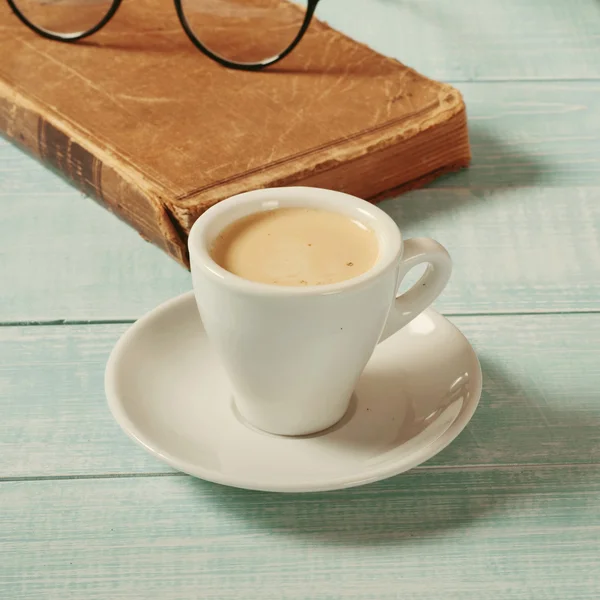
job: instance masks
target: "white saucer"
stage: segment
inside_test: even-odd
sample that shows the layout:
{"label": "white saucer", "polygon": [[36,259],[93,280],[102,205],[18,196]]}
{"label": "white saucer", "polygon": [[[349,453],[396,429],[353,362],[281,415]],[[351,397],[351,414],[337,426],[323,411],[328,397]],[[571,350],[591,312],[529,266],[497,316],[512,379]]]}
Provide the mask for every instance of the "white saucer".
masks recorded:
{"label": "white saucer", "polygon": [[227,379],[206,337],[192,293],[187,293],[160,306],[136,322],[117,343],[107,364],[105,386],[111,412],[125,432],[157,458],[182,471],[203,479],[231,486],[266,491],[295,492],[322,491],[361,485],[395,475],[421,464],[447,446],[464,428],[474,413],[480,397],[482,380],[479,362],[469,342],[449,321],[431,309],[377,347],[359,382],[349,411],[339,424],[322,433],[300,438],[279,437],[258,431],[243,423],[235,411]]}

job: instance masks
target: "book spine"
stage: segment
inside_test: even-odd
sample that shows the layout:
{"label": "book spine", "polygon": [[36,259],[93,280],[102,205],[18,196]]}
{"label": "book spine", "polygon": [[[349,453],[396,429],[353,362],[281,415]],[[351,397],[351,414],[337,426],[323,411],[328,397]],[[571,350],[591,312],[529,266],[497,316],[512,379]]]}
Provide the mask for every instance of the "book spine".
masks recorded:
{"label": "book spine", "polygon": [[167,209],[163,200],[168,194],[143,177],[128,164],[116,157],[92,137],[77,130],[69,123],[36,102],[24,96],[13,86],[0,79],[0,131],[9,139],[65,178],[79,189],[137,230],[143,238],[160,247],[187,268],[188,260],[184,235]]}

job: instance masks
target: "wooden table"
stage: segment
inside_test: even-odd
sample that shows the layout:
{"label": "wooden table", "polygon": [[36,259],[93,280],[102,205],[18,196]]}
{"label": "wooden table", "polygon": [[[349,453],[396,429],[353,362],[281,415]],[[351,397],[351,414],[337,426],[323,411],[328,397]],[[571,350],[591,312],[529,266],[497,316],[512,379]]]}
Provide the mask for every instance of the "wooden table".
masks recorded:
{"label": "wooden table", "polygon": [[350,34],[436,78],[452,82],[464,93],[469,112],[474,158],[472,169],[382,205],[409,235],[432,235],[448,247],[456,264],[451,286],[436,305],[473,341],[482,361],[485,382],[481,405],[467,430],[445,451],[415,471],[380,483],[343,492],[290,496],[245,492],[202,482],[172,471],[132,444],[112,420],[104,399],[103,372],[109,351],[129,323],[160,302],[190,288],[189,274],[106,212],[6,142],[0,141],[0,593],[2,600],[41,599],[131,600],[220,599],[439,599],[599,599],[600,584],[600,3],[596,0],[322,0],[322,15]]}

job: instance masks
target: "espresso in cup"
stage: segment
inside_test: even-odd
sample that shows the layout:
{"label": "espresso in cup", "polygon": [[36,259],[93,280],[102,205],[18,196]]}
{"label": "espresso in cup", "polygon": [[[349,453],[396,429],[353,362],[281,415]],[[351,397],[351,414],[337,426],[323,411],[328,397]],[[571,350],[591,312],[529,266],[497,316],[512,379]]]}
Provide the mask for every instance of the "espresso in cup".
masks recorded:
{"label": "espresso in cup", "polygon": [[215,240],[211,249],[211,258],[220,266],[230,272],[245,279],[257,282],[285,286],[308,286],[333,284],[353,278],[366,272],[375,264],[379,251],[377,238],[374,232],[362,223],[342,214],[316,208],[296,207],[286,207],[256,213],[235,221],[223,230]]}

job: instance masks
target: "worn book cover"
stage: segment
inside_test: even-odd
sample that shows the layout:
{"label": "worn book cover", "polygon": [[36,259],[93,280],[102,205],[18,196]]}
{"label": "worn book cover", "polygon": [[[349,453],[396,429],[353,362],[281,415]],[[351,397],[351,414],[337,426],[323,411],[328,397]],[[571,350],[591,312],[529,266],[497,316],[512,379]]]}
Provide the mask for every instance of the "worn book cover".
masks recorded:
{"label": "worn book cover", "polygon": [[229,70],[200,53],[187,39],[177,19],[172,0],[125,0],[111,22],[94,36],[68,45],[35,35],[14,16],[6,3],[0,3],[0,132],[53,167],[180,262],[187,266],[186,238],[192,223],[207,207],[231,195],[254,188],[290,185],[309,185],[345,191],[374,201],[396,191],[418,187],[442,173],[465,167],[470,159],[465,107],[458,90],[427,78],[398,62],[377,53],[314,19],[302,42],[285,60],[261,72]]}

